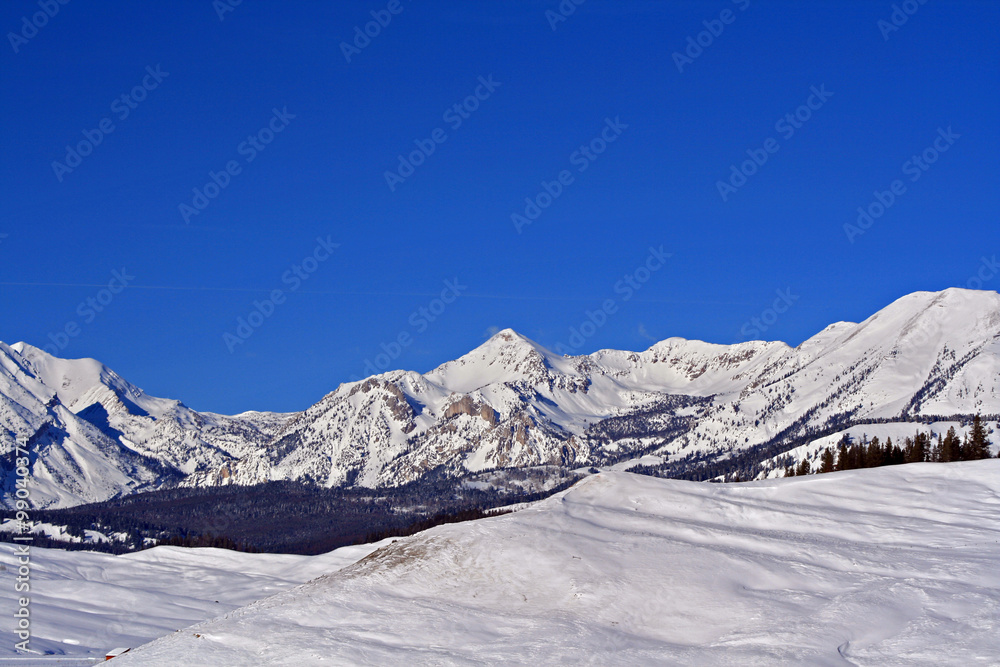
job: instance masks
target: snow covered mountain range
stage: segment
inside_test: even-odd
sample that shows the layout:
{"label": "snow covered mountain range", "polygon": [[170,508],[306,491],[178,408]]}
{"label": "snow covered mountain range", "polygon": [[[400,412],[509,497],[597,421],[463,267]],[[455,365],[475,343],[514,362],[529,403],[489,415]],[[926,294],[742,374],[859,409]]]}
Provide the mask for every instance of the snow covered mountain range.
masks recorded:
{"label": "snow covered mountain range", "polygon": [[26,444],[30,454],[31,501],[37,506],[59,507],[95,501],[178,483],[197,470],[216,468],[267,444],[289,415],[250,412],[232,417],[193,411],[179,401],[152,397],[93,359],[64,360],[22,342],[9,346],[0,341],[0,449],[3,453],[4,496],[8,504],[14,485],[14,455],[16,443]]}
{"label": "snow covered mountain range", "polygon": [[95,360],[60,360],[28,344],[0,345],[0,449],[3,453],[5,500],[13,487],[12,452],[18,439],[29,442],[35,505],[67,506],[170,485],[250,484],[279,479],[303,480],[326,486],[392,486],[435,475],[549,464],[568,467],[644,464],[675,465],[679,471],[714,464],[712,475],[740,470],[762,477],[779,464],[775,457],[801,444],[865,423],[877,429],[958,420],[979,413],[992,422],[1000,412],[1000,296],[996,292],[952,289],[906,295],[861,323],[836,322],[795,348],[780,342],[751,341],[727,346],[670,337],[641,352],[602,350],[589,355],[559,356],[508,328],[474,350],[427,373],[393,371],[343,385],[300,414],[248,413],[232,416],[196,412],[177,401],[151,397]]}

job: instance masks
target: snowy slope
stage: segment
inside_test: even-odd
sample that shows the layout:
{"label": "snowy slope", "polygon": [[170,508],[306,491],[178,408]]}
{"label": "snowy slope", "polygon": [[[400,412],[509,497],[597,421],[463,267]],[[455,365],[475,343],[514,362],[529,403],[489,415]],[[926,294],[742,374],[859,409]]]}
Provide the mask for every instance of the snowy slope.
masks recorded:
{"label": "snowy slope", "polygon": [[[156,547],[142,552],[118,556],[99,553],[33,548],[31,580],[32,649],[60,656],[101,657],[111,648],[136,646],[189,625],[232,610],[250,602],[346,566],[369,554],[383,543],[346,547],[318,556],[248,554],[218,549],[189,549],[174,547]],[[14,582],[16,571],[13,544],[0,544],[0,554],[7,570],[0,570],[0,602],[5,610],[17,610]],[[15,636],[9,623],[0,628],[0,661],[14,655]],[[15,663],[26,665],[24,654]]]}
{"label": "snowy slope", "polygon": [[119,659],[121,665],[514,664],[845,665],[996,665],[1000,648],[1000,460],[945,464],[914,464],[809,477],[723,485],[657,479],[611,472],[588,478],[572,489],[512,515],[440,527],[390,544],[350,567],[150,643]]}
{"label": "snowy slope", "polygon": [[6,455],[0,461],[5,502],[9,502],[14,483],[13,460],[16,441],[27,442],[31,455],[31,500],[36,506],[65,505],[100,499],[148,487],[169,476],[169,471],[161,469],[156,461],[147,460],[115,440],[88,421],[79,417],[63,405],[54,389],[46,385],[35,372],[30,362],[15,349],[0,343],[0,451]]}

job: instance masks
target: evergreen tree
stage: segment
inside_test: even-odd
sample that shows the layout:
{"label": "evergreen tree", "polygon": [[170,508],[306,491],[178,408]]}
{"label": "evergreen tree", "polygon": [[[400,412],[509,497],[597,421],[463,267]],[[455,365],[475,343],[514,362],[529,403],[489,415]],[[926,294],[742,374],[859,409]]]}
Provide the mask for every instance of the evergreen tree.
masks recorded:
{"label": "evergreen tree", "polygon": [[930,459],[928,460],[935,462],[943,462],[947,461],[943,450],[942,439],[939,433],[938,437],[938,441],[931,451]]}
{"label": "evergreen tree", "polygon": [[811,470],[810,461],[805,457],[800,463],[797,471],[797,475],[806,475],[810,474]]}
{"label": "evergreen tree", "polygon": [[967,449],[970,459],[982,459],[990,457],[990,442],[987,437],[986,430],[982,423],[980,416],[977,414],[974,418],[971,432],[969,435]]}
{"label": "evergreen tree", "polygon": [[905,452],[898,446],[889,444],[890,440],[887,444],[885,456],[885,465],[897,465],[905,463]]}
{"label": "evergreen tree", "polygon": [[917,451],[914,440],[907,436],[904,441],[904,463],[910,463],[922,461],[922,456]]}
{"label": "evergreen tree", "polygon": [[876,435],[869,444],[865,456],[865,467],[878,467],[885,464],[885,453],[880,444],[879,438]]}
{"label": "evergreen tree", "polygon": [[829,447],[824,449],[821,458],[821,466],[819,472],[824,473],[833,472],[835,468],[833,451]]}
{"label": "evergreen tree", "polygon": [[850,453],[848,449],[849,441],[847,434],[844,435],[838,444],[838,454],[836,466],[836,470],[840,471],[851,469]]}
{"label": "evergreen tree", "polygon": [[869,444],[866,433],[862,439],[861,443],[857,446],[852,448],[853,467],[857,469],[870,467],[867,461],[867,455]]}
{"label": "evergreen tree", "polygon": [[954,427],[951,427],[941,442],[941,462],[947,462],[958,461],[962,460],[961,442],[958,438]]}
{"label": "evergreen tree", "polygon": [[920,457],[918,461],[932,461],[932,455],[929,434],[921,433],[918,432],[914,439],[914,444],[917,452]]}

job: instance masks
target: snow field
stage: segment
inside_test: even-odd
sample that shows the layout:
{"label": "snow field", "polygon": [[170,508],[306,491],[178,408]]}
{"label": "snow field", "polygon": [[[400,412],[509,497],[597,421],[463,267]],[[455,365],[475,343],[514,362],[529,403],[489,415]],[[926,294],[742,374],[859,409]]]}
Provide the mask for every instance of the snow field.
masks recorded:
{"label": "snow field", "polygon": [[570,490],[511,515],[444,526],[390,544],[349,567],[146,645],[121,660],[121,665],[512,664],[847,665],[1000,665],[1000,460],[944,464],[914,464],[809,477],[723,485],[656,479],[617,472],[592,476]]}

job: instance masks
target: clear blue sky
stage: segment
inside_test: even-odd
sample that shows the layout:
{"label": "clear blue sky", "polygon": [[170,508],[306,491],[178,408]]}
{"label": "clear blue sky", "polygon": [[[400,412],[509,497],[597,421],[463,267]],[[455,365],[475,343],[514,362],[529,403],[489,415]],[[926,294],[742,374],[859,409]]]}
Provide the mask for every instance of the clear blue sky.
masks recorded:
{"label": "clear blue sky", "polygon": [[[13,0],[0,5],[0,86],[3,140],[0,152],[0,340],[59,347],[60,356],[98,358],[152,394],[179,398],[198,410],[304,409],[404,337],[392,367],[426,371],[477,346],[495,328],[511,327],[544,344],[587,352],[606,347],[640,349],[671,335],[729,344],[747,338],[755,316],[771,323],[755,337],[798,343],[835,320],[859,320],[909,291],[964,286],[999,249],[998,210],[1000,3],[984,1],[911,3],[905,24],[888,1],[823,2],[588,0],[563,21],[552,18],[559,1],[244,2],[223,13],[209,0],[156,3],[71,1],[44,18],[37,1]],[[849,240],[845,227],[898,179],[901,192],[878,220]],[[223,340],[277,288],[282,300],[245,341]],[[719,186],[749,155],[768,159],[723,199]],[[529,226],[512,221],[544,188],[561,192]],[[571,331],[609,300],[611,315],[572,343]],[[388,25],[344,52],[375,12]],[[435,147],[411,173],[397,158],[418,148]],[[227,185],[203,202],[192,192],[210,183],[209,171]],[[780,315],[767,311],[786,288],[795,297]],[[921,168],[906,162],[927,149],[936,161]],[[128,287],[101,291],[124,268]],[[434,303],[455,278],[459,297]],[[84,142],[79,161],[65,149]],[[317,250],[319,237],[340,247]],[[419,308],[440,312],[431,323]],[[997,290],[1000,274],[982,285]],[[668,260],[649,257],[662,246]]]}

